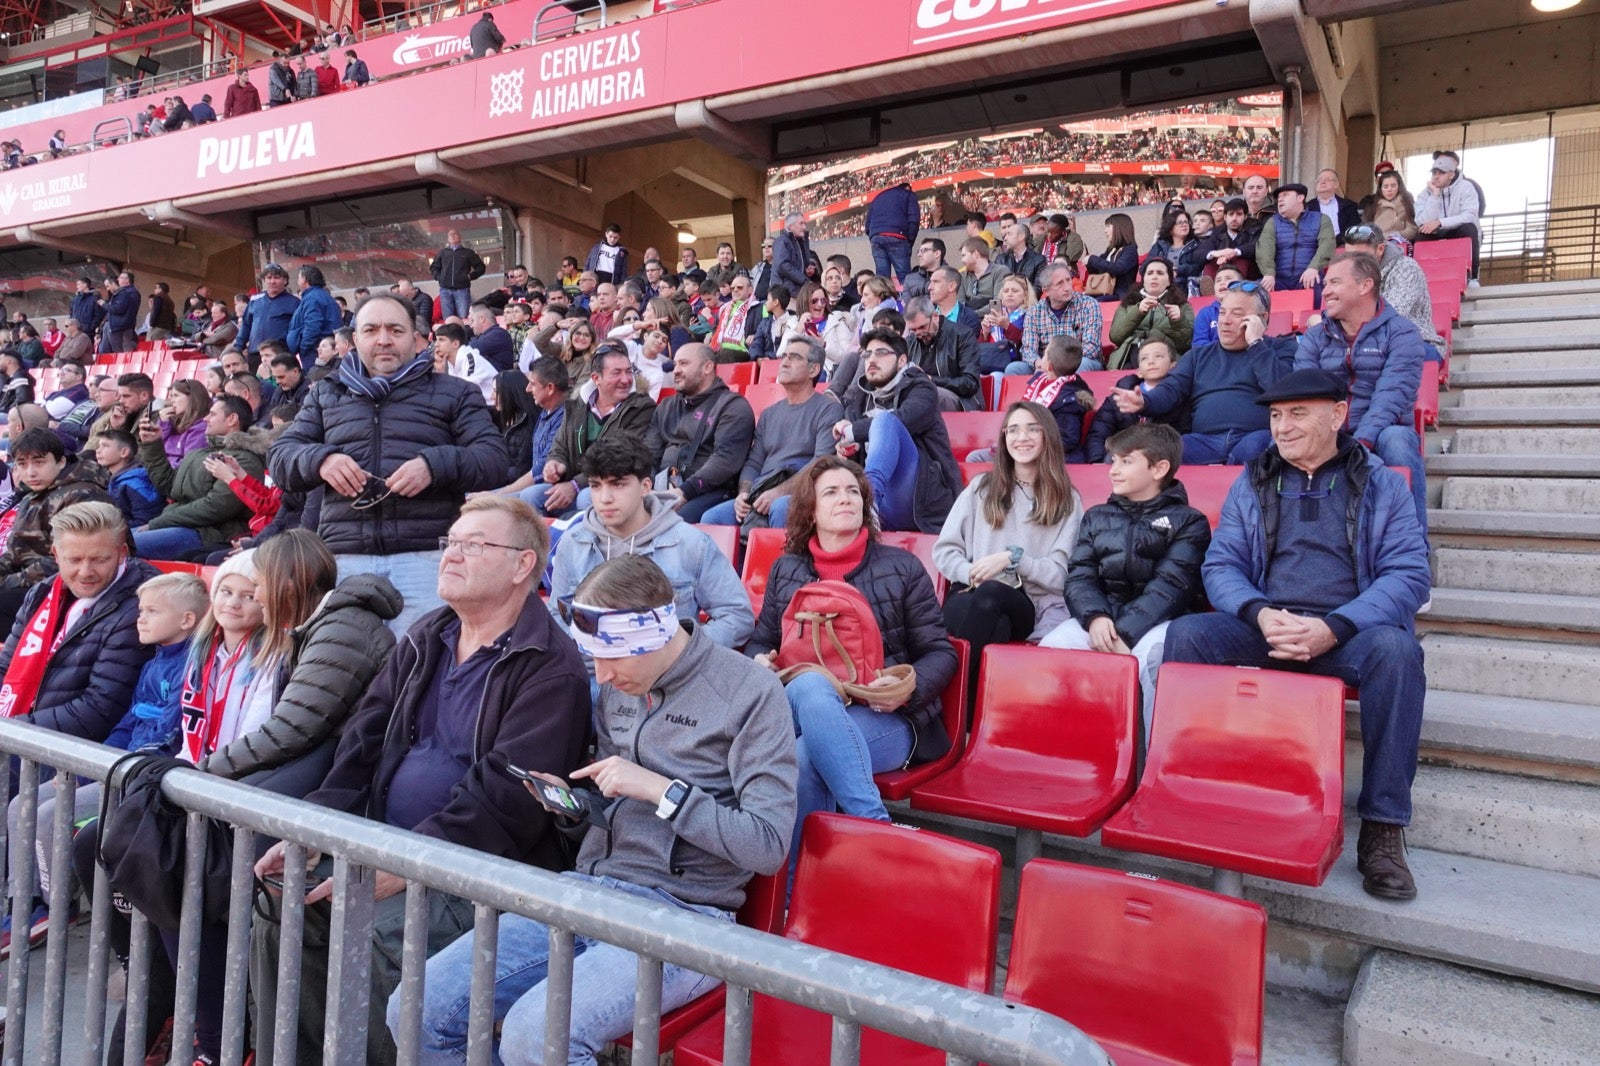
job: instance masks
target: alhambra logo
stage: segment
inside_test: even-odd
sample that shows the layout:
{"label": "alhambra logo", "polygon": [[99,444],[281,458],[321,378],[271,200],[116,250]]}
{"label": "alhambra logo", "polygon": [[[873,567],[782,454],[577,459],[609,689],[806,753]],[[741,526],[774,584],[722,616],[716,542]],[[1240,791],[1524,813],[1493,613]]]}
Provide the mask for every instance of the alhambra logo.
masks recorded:
{"label": "alhambra logo", "polygon": [[14,186],[8,183],[0,193],[0,212],[9,214],[18,198],[18,193]]}

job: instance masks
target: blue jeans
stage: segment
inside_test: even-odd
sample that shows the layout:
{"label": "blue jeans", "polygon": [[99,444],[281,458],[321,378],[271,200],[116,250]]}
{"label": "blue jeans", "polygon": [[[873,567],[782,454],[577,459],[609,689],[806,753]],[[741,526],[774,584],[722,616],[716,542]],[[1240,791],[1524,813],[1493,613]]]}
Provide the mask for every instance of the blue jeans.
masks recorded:
{"label": "blue jeans", "polygon": [[1273,443],[1270,430],[1244,432],[1233,430],[1222,433],[1210,434],[1194,433],[1184,434],[1182,438],[1183,449],[1182,462],[1189,465],[1229,464],[1236,465],[1247,463],[1267,450]]}
{"label": "blue jeans", "polygon": [[[526,502],[541,514],[547,514],[544,505],[545,498],[554,486],[547,482],[539,481],[532,486],[517,493],[518,497]],[[587,494],[587,490],[580,490],[571,508],[558,514],[550,514],[549,517],[558,518],[575,513],[580,507],[579,501]]]}
{"label": "blue jeans", "polygon": [[[494,1017],[503,1023],[496,1061],[508,1064],[544,1064],[545,987],[549,955],[549,927],[518,915],[502,914],[499,919],[494,994]],[[637,963],[634,953],[581,935],[576,940],[567,1064],[589,1066],[607,1043],[632,1031]],[[425,976],[420,1063],[465,1062],[475,935],[471,931],[428,960]],[[715,988],[719,981],[673,965],[662,967],[662,1012],[673,1010]],[[571,877],[731,923],[732,912],[684,903],[668,893],[609,878],[567,873]],[[400,996],[398,991],[388,1001],[387,1024],[398,1035]]]}
{"label": "blue jeans", "polygon": [[1428,525],[1427,511],[1428,505],[1425,468],[1419,439],[1413,426],[1397,424],[1380,431],[1373,450],[1387,466],[1404,467],[1410,471],[1411,488],[1423,532],[1426,537]]}
{"label": "blue jeans", "polygon": [[882,529],[894,531],[915,531],[914,503],[920,457],[914,442],[898,416],[890,412],[882,412],[871,420],[864,471],[872,490]]}
{"label": "blue jeans", "polygon": [[447,319],[454,316],[464,320],[467,316],[472,303],[471,288],[449,289],[440,287],[440,303],[441,315]]}
{"label": "blue jeans", "polygon": [[[731,499],[708,509],[700,519],[701,524],[733,526],[740,524],[735,517],[734,500]],[[771,528],[785,528],[791,497],[786,495],[778,498],[771,503],[765,524]]]}
{"label": "blue jeans", "polygon": [[733,497],[727,493],[713,491],[705,493],[685,501],[678,511],[679,517],[685,522],[692,524],[704,522],[706,513],[721,505],[731,506]]}
{"label": "blue jeans", "polygon": [[371,574],[387,578],[404,599],[400,615],[385,624],[398,637],[403,636],[412,624],[424,614],[443,605],[437,591],[441,552],[436,551],[396,553],[391,555],[343,554],[336,556],[340,581],[353,574]]}
{"label": "blue jeans", "polygon": [[181,560],[188,554],[203,547],[203,540],[196,530],[185,527],[167,527],[156,530],[145,529],[134,533],[134,542],[137,555],[147,559],[167,561]]}
{"label": "blue jeans", "polygon": [[1364,777],[1356,808],[1361,819],[1408,826],[1412,813],[1410,791],[1416,767],[1426,682],[1422,647],[1413,633],[1395,626],[1379,625],[1360,631],[1346,643],[1305,664],[1292,664],[1269,658],[1270,647],[1257,627],[1228,614],[1213,612],[1183,616],[1173,621],[1166,634],[1165,661],[1289,669],[1336,677],[1359,688]]}
{"label": "blue jeans", "polygon": [[903,282],[910,272],[910,259],[911,245],[907,239],[880,235],[875,235],[869,238],[876,273],[881,277],[890,278],[892,269],[895,276]]}
{"label": "blue jeans", "polygon": [[890,820],[872,775],[904,766],[912,751],[914,737],[911,723],[900,714],[877,712],[865,706],[845,703],[826,677],[816,673],[798,675],[785,686],[798,738],[796,748],[799,769],[797,788],[797,813],[790,853],[791,872],[798,853],[804,819],[812,812],[837,810],[850,815],[886,821]]}

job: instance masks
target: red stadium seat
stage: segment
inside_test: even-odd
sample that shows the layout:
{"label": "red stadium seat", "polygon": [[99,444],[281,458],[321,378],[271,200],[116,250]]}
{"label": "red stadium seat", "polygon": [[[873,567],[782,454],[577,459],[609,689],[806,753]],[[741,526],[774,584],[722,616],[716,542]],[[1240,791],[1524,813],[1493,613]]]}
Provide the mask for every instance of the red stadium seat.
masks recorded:
{"label": "red stadium seat", "polygon": [[1032,380],[1032,375],[1017,374],[1003,376],[995,408],[1001,412],[1007,410],[1012,404],[1023,400],[1028,384]]}
{"label": "red stadium seat", "polygon": [[937,535],[900,531],[882,531],[879,538],[880,543],[901,548],[910,552],[918,558],[934,584],[936,592],[942,603],[943,593],[948,582],[938,570],[933,558],[933,547],[937,540]]}
{"label": "red stadium seat", "polygon": [[1042,859],[1029,862],[1022,871],[1004,998],[1057,1015],[1085,1032],[1120,1066],[1131,1064],[1205,1066],[1256,1066],[1261,1062],[1267,918],[1262,906],[1187,886],[1128,873]]}
{"label": "red stadium seat", "polygon": [[1132,369],[1081,372],[1079,377],[1095,396],[1095,407],[1109,395],[1111,391],[1121,379],[1131,373]]}
{"label": "red stadium seat", "polygon": [[772,565],[783,552],[785,529],[755,528],[750,531],[745,548],[742,571],[742,581],[756,615],[760,616],[768,578]]}
{"label": "red stadium seat", "polygon": [[1292,335],[1296,330],[1295,310],[1282,310],[1275,308],[1270,313],[1267,329],[1267,336],[1279,337]]}
{"label": "red stadium seat", "polygon": [[1300,311],[1310,311],[1314,309],[1315,301],[1315,291],[1310,289],[1300,289],[1298,290],[1279,290],[1271,293],[1271,307],[1274,314],[1281,311],[1293,312]]}
{"label": "red stadium seat", "polygon": [[[1220,522],[1222,507],[1228,493],[1244,468],[1237,465],[1197,465],[1179,467],[1178,478],[1185,487],[1190,505],[1203,512],[1214,530]],[[1109,466],[1105,464],[1068,464],[1067,471],[1069,479],[1087,507],[1105,503],[1110,495]]]}
{"label": "red stadium seat", "polygon": [[1147,765],[1135,798],[1101,827],[1101,842],[1110,847],[1162,856],[1305,885],[1321,885],[1341,851],[1343,838],[1344,685],[1336,678],[1297,674],[1284,671],[1167,663],[1160,670]]}
{"label": "red stadium seat", "polygon": [[[746,886],[746,899],[737,916],[738,924],[767,933],[778,933],[783,923],[786,873],[771,875],[754,875]],[[680,1039],[694,1027],[720,1010],[725,1002],[725,988],[719,985],[716,989],[663,1016],[659,1027],[658,1048],[663,1055],[672,1050]],[[632,1048],[631,1034],[616,1040],[618,1046]]]}
{"label": "red stadium seat", "polygon": [[954,457],[958,463],[964,461],[970,452],[980,449],[992,448],[997,445],[1003,418],[1000,412],[986,411],[970,412],[945,412],[943,417]]}
{"label": "red stadium seat", "polygon": [[188,562],[148,560],[153,568],[162,573],[179,573],[192,574],[199,577],[209,587],[219,567]]}
{"label": "red stadium seat", "polygon": [[753,384],[756,379],[756,366],[752,361],[741,363],[717,364],[716,369],[717,375],[730,385],[746,385]]}
{"label": "red stadium seat", "polygon": [[1205,307],[1216,302],[1217,296],[1210,296],[1198,295],[1188,297],[1187,301],[1193,310],[1197,313]]}
{"label": "red stadium seat", "polygon": [[979,474],[987,472],[992,469],[992,463],[972,463],[964,462],[957,463],[961,471],[963,482],[963,487],[970,484]]}
{"label": "red stadium seat", "polygon": [[969,685],[970,647],[967,641],[957,638],[950,639],[957,652],[958,666],[942,695],[943,723],[952,743],[949,751],[939,759],[904,769],[888,771],[875,775],[875,782],[884,800],[898,800],[906,798],[914,788],[950,768],[960,757],[966,737],[966,695]]}
{"label": "red stadium seat", "polygon": [[[927,831],[821,812],[806,820],[785,936],[821,948],[878,963],[978,992],[988,992],[995,961],[999,911],[1001,860],[998,852]],[[831,1025],[829,1016],[762,995],[754,996],[751,1061],[766,1066],[812,1066],[829,1060]],[[874,1066],[943,1066],[945,1053],[865,1028],[861,1030],[860,1062]],[[718,1066],[722,1061],[724,1020],[720,1012],[698,1026],[676,1045],[676,1066]]]}
{"label": "red stadium seat", "polygon": [[996,397],[995,380],[992,374],[985,373],[980,376],[980,388],[981,408],[986,411],[996,409],[995,395]]}
{"label": "red stadium seat", "polygon": [[664,385],[660,390],[657,396],[656,402],[659,403],[667,399],[672,396],[676,395],[675,387],[671,385]]}
{"label": "red stadium seat", "polygon": [[989,646],[983,653],[972,740],[956,767],[912,791],[912,807],[980,821],[1080,837],[1089,835],[1133,793],[1139,694],[1136,660],[1128,656],[1007,644]]}
{"label": "red stadium seat", "polygon": [[1424,363],[1422,377],[1414,414],[1416,431],[1421,438],[1426,426],[1437,425],[1440,402],[1439,398],[1441,370],[1441,364]]}
{"label": "red stadium seat", "polygon": [[1439,261],[1458,261],[1462,263],[1463,281],[1470,267],[1472,248],[1472,242],[1468,237],[1438,240],[1419,240],[1413,244],[1413,256],[1420,264]]}
{"label": "red stadium seat", "polygon": [[773,382],[768,383],[755,383],[744,386],[741,391],[757,416],[764,410],[772,405],[785,402],[785,391],[783,386]]}
{"label": "red stadium seat", "polygon": [[1440,319],[1440,312],[1444,313],[1451,324],[1459,322],[1462,292],[1459,286],[1452,279],[1428,279],[1429,296],[1436,324]]}
{"label": "red stadium seat", "polygon": [[737,556],[739,536],[739,527],[735,526],[704,524],[697,524],[693,527],[707,534],[729,561],[731,565],[737,566]]}

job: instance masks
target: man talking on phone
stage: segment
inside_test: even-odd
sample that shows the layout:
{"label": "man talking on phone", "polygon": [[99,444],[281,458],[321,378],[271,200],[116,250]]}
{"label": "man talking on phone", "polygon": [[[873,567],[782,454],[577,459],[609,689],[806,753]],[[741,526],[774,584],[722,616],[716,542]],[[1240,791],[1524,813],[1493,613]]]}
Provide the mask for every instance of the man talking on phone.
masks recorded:
{"label": "man talking on phone", "polygon": [[[797,764],[791,715],[776,675],[697,631],[690,635],[678,624],[672,584],[653,561],[625,554],[595,567],[562,609],[583,652],[593,658],[599,683],[597,760],[568,775],[588,806],[598,806],[608,828],[568,818],[572,833],[583,834],[573,878],[731,923],[752,873],[771,874],[782,868],[796,813]],[[498,1037],[496,1061],[512,1066],[543,1062],[549,931],[544,924],[511,913],[499,917],[494,998]],[[572,982],[568,1053],[562,1063],[592,1064],[603,1046],[632,1029],[637,969],[633,953],[580,937]],[[429,960],[425,975],[420,1062],[464,1061],[475,947],[471,932]],[[662,973],[661,1011],[670,1011],[715,988],[716,980],[667,964]],[[401,1017],[398,993],[388,1003],[391,1030],[414,1021]],[[528,787],[568,787],[568,782],[548,774]],[[558,791],[550,801],[552,811],[572,812]]]}
{"label": "man talking on phone", "polygon": [[[483,496],[467,502],[441,542],[437,587],[444,606],[426,614],[410,628],[351,716],[326,779],[306,801],[555,871],[568,865],[567,852],[543,808],[506,769],[510,765],[556,775],[581,767],[590,732],[589,679],[579,651],[535,594],[549,555],[547,526],[526,503],[513,497]],[[385,1003],[400,981],[404,915],[404,879],[380,871],[375,878],[367,1063],[393,1063],[397,1053],[384,1022]],[[332,863],[313,859],[318,869],[308,878],[307,908],[296,1062],[320,1062],[325,1019],[330,884],[322,879]],[[440,892],[429,892],[428,945],[435,952],[473,925],[472,904]],[[270,917],[257,916],[253,930],[252,980],[259,989],[276,982],[279,926],[273,901]],[[285,846],[276,844],[256,864],[257,877],[280,877]]]}
{"label": "man talking on phone", "polygon": [[1192,430],[1183,435],[1183,464],[1245,464],[1260,455],[1273,443],[1265,408],[1258,406],[1256,400],[1292,370],[1297,347],[1296,337],[1266,337],[1266,325],[1270,311],[1270,293],[1257,282],[1241,282],[1230,287],[1219,299],[1218,341],[1190,349],[1162,382],[1149,390],[1112,388],[1112,397],[1121,413],[1163,417],[1187,404],[1192,416]]}

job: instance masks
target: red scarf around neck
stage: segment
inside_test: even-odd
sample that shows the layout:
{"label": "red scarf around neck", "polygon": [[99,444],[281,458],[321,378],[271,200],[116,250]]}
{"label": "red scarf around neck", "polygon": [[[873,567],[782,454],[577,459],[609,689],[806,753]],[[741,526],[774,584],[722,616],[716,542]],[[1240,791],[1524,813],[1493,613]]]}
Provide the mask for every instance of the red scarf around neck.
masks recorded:
{"label": "red scarf around neck", "polygon": [[851,542],[837,551],[829,551],[823,548],[815,534],[811,539],[809,545],[814,566],[820,579],[844,581],[846,575],[860,566],[864,558],[868,535],[864,527]]}

